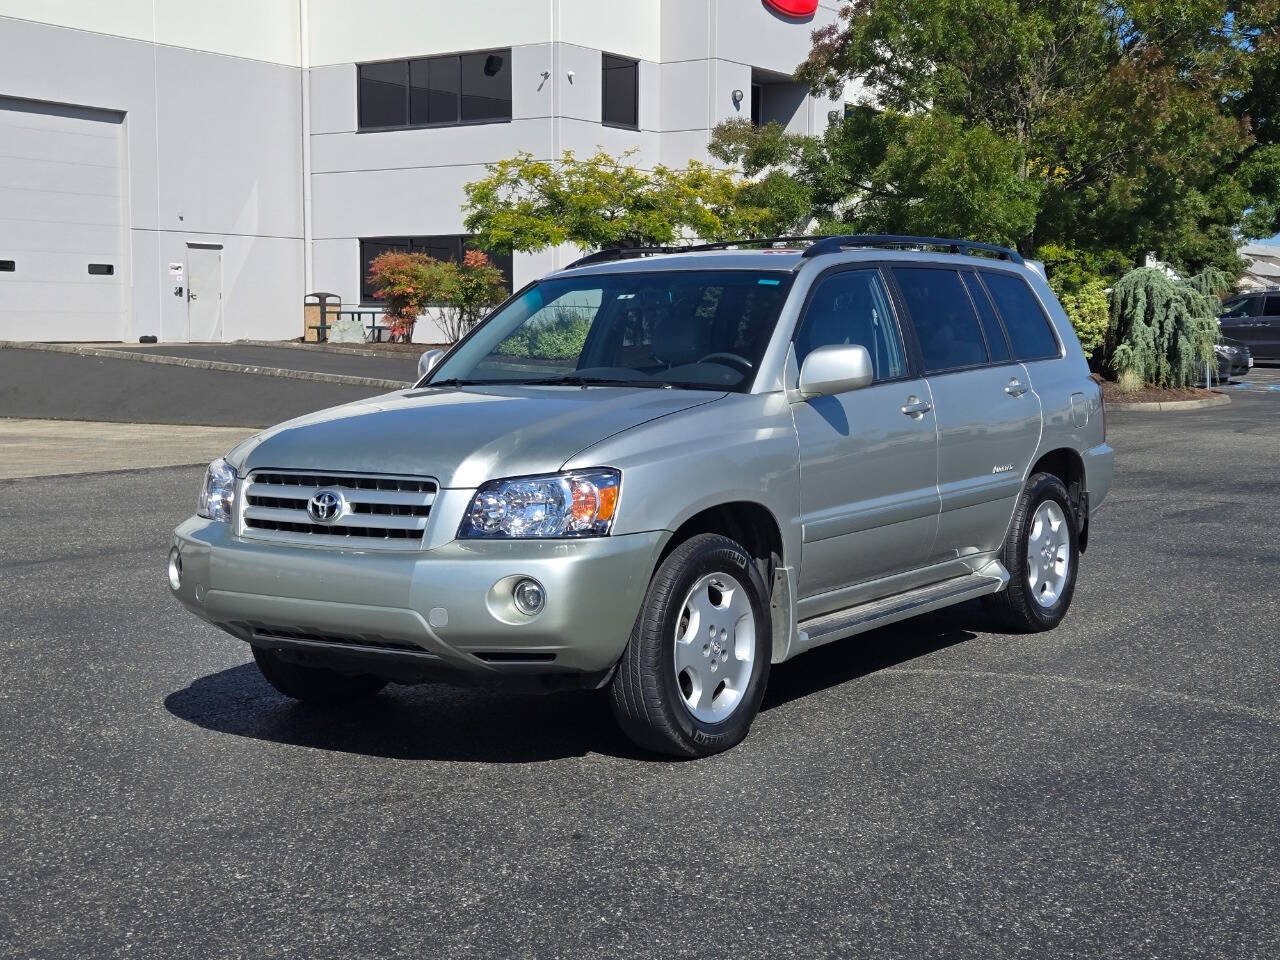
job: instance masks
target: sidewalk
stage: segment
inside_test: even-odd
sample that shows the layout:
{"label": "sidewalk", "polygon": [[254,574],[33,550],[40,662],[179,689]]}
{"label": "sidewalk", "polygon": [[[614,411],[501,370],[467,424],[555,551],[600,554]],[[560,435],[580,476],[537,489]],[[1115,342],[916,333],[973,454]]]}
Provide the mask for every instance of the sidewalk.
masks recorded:
{"label": "sidewalk", "polygon": [[186,465],[204,464],[222,455],[252,432],[238,428],[26,419],[0,419],[0,480]]}

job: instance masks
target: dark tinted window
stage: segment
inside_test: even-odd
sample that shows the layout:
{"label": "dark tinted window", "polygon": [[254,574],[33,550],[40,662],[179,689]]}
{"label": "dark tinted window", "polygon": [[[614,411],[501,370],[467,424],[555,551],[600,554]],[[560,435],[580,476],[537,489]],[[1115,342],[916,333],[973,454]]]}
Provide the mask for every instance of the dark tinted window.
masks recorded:
{"label": "dark tinted window", "polygon": [[410,123],[415,125],[456,123],[459,119],[460,95],[460,60],[453,56],[410,61]]}
{"label": "dark tinted window", "polygon": [[1263,315],[1268,316],[1275,316],[1280,315],[1280,296],[1270,295],[1266,297]]}
{"label": "dark tinted window", "polygon": [[360,129],[451,124],[511,120],[511,74],[509,49],[474,53],[359,65],[359,125]]}
{"label": "dark tinted window", "polygon": [[821,281],[811,297],[795,340],[796,361],[800,363],[817,347],[839,344],[862,344],[871,356],[876,381],[905,376],[907,368],[903,346],[887,292],[877,270],[858,270],[836,273]]}
{"label": "dark tinted window", "polygon": [[464,123],[487,120],[509,120],[511,116],[511,76],[509,51],[462,55],[461,60],[461,118]]}
{"label": "dark tinted window", "polygon": [[979,323],[959,273],[955,270],[924,268],[895,268],[893,272],[901,289],[919,341],[926,372],[934,372],[986,363],[988,357]]}
{"label": "dark tinted window", "polygon": [[1244,317],[1257,314],[1262,303],[1261,298],[1253,297],[1240,297],[1225,303],[1221,309],[1221,317]]}
{"label": "dark tinted window", "polygon": [[[370,263],[380,254],[390,251],[423,253],[436,259],[460,262],[466,251],[472,248],[466,235],[442,235],[441,236],[387,237],[361,239],[360,244],[361,278],[361,301],[365,303],[375,302],[368,276]],[[512,258],[510,254],[487,253],[493,263],[503,274],[510,290],[512,282]]]}
{"label": "dark tinted window", "polygon": [[402,61],[390,63],[366,64],[358,67],[359,87],[359,124],[360,128],[402,126],[407,122],[408,85],[407,63]]}
{"label": "dark tinted window", "polygon": [[1041,306],[1025,280],[1012,274],[983,271],[983,279],[1004,322],[1016,360],[1044,359],[1059,355],[1059,346]]}
{"label": "dark tinted window", "polygon": [[638,127],[638,61],[603,54],[602,122],[607,124],[634,128]]}
{"label": "dark tinted window", "polygon": [[985,337],[989,356],[993,362],[1003,362],[1010,359],[1010,350],[1003,330],[989,299],[976,274],[965,271],[963,278],[978,314]]}
{"label": "dark tinted window", "polygon": [[88,266],[88,273],[91,275],[114,275],[114,264],[89,263]]}

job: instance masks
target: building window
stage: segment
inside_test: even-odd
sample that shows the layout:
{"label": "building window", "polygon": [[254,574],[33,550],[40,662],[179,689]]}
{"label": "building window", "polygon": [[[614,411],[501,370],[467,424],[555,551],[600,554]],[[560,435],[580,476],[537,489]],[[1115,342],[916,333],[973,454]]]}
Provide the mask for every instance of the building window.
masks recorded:
{"label": "building window", "polygon": [[[421,253],[438,260],[461,262],[465,252],[474,248],[469,235],[439,235],[433,236],[365,238],[360,240],[361,286],[360,296],[361,302],[367,304],[376,303],[369,280],[370,265],[377,256],[388,251]],[[487,253],[494,265],[503,273],[509,291],[512,284],[512,258],[510,254]]]}
{"label": "building window", "polygon": [[375,130],[510,121],[512,116],[510,50],[497,50],[473,53],[358,65],[358,125],[360,130]]}
{"label": "building window", "polygon": [[606,125],[638,129],[638,61],[607,54],[602,54],[602,122]]}

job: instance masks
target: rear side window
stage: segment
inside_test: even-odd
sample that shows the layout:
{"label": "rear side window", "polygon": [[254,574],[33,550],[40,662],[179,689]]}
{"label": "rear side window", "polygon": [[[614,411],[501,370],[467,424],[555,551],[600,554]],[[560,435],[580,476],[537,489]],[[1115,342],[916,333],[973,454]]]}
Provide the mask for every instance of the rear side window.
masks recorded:
{"label": "rear side window", "polygon": [[975,273],[965,272],[963,278],[977,311],[986,340],[989,355],[993,362],[1000,363],[1010,360],[1011,353],[1004,332],[988,296]]}
{"label": "rear side window", "polygon": [[1058,356],[1059,346],[1041,306],[1025,280],[1012,274],[983,271],[983,279],[1004,322],[1015,359],[1022,361],[1040,360]]}
{"label": "rear side window", "polygon": [[1280,315],[1280,296],[1268,295],[1265,301],[1264,316],[1275,316]]}
{"label": "rear side window", "polygon": [[929,373],[984,364],[989,360],[978,319],[959,273],[954,270],[931,268],[893,268],[912,320],[920,345],[925,371]]}
{"label": "rear side window", "polygon": [[1221,309],[1221,317],[1243,317],[1257,314],[1258,307],[1262,304],[1260,298],[1243,297],[1227,302]]}
{"label": "rear side window", "polygon": [[821,346],[856,344],[864,346],[871,357],[876,382],[903,377],[907,372],[905,354],[886,289],[878,271],[873,269],[838,272],[821,281],[811,298],[795,340],[796,361],[801,364],[809,353]]}

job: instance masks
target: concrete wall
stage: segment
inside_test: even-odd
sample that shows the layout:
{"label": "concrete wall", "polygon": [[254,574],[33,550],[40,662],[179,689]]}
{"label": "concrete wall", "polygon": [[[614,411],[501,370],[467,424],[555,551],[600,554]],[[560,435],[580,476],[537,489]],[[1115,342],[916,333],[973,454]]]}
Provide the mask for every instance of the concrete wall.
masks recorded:
{"label": "concrete wall", "polygon": [[[117,111],[124,113],[128,271],[126,340],[152,333],[167,339],[186,339],[186,301],[171,294],[167,269],[169,262],[184,262],[187,241],[224,245],[223,294],[226,338],[299,336],[302,275],[301,97],[299,70],[294,67],[9,18],[0,17],[0,93],[6,96]],[[52,11],[90,5],[48,4]],[[136,11],[136,5],[123,4],[122,11]]]}

